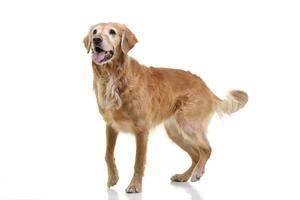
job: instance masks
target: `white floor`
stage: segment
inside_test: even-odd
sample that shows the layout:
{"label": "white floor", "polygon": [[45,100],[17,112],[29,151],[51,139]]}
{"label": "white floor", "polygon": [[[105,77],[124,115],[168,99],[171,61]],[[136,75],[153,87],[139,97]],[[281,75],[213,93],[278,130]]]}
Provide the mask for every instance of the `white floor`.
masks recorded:
{"label": "white floor", "polygon": [[[78,199],[138,200],[169,199],[177,200],[188,199],[196,200],[223,199],[239,200],[256,199],[299,199],[299,164],[297,160],[296,141],[292,142],[283,149],[278,148],[279,140],[274,135],[273,140],[265,140],[263,134],[261,137],[262,141],[258,141],[253,145],[259,135],[266,131],[254,133],[252,128],[243,128],[248,126],[245,120],[251,106],[233,117],[220,120],[214,117],[209,136],[213,150],[213,154],[207,164],[206,172],[199,182],[191,183],[171,183],[169,179],[174,173],[182,172],[189,166],[190,161],[187,155],[167,138],[162,127],[158,127],[151,135],[149,142],[148,155],[144,181],[143,192],[139,194],[126,194],[125,189],[131,178],[134,159],[134,138],[129,134],[121,134],[118,139],[116,151],[116,159],[119,170],[120,179],[117,185],[110,189],[106,188],[106,167],[104,159],[105,137],[103,130],[82,132],[81,125],[77,126],[77,132],[72,128],[73,132],[66,130],[67,137],[53,131],[53,135],[45,134],[41,136],[36,135],[30,142],[28,138],[17,140],[10,138],[16,142],[1,147],[6,149],[6,154],[2,154],[2,158],[6,161],[1,163],[0,199],[53,199],[57,200]],[[99,118],[96,127],[90,127],[96,130],[103,126]]]}
{"label": "white floor", "polygon": [[110,200],[117,200],[126,199],[131,200],[152,199],[185,199],[198,200],[202,200],[204,199],[196,188],[189,183],[170,183],[169,186],[166,186],[164,191],[158,191],[160,192],[155,191],[151,191],[135,194],[124,194],[124,192],[119,192],[113,189],[108,189],[107,192],[107,199]]}

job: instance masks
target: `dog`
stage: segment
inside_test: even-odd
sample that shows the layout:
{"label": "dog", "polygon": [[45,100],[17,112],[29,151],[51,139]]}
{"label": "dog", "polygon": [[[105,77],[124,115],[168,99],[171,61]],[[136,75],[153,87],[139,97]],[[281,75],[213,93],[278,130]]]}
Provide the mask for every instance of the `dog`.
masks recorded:
{"label": "dog", "polygon": [[119,177],[114,157],[114,150],[117,138],[119,132],[129,132],[134,134],[136,141],[136,153],[133,178],[126,189],[126,193],[137,193],[142,191],[142,178],[144,173],[147,144],[149,130],[162,122],[170,139],[189,154],[193,164],[183,173],[172,176],[170,180],[178,182],[198,181],[203,174],[206,163],[211,154],[211,149],[206,134],[209,123],[214,113],[221,115],[233,113],[244,107],[248,100],[248,96],[245,92],[238,90],[230,91],[226,99],[219,99],[198,76],[186,71],[175,69],[147,67],[141,64],[135,59],[129,56],[128,53],[138,41],[133,32],[123,24],[115,23],[100,23],[92,26],[83,41],[88,53],[92,52],[93,86],[96,96],[99,111],[106,123],[106,153],[105,157],[108,171],[108,187],[114,186],[118,181]]}

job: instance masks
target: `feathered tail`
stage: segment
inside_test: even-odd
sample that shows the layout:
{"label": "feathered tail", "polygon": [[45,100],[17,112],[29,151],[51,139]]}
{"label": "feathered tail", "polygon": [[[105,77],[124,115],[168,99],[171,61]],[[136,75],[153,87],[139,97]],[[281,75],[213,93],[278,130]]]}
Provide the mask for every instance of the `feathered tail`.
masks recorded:
{"label": "feathered tail", "polygon": [[217,99],[216,103],[217,105],[216,111],[219,116],[223,116],[225,114],[230,114],[235,112],[239,110],[244,107],[248,100],[248,96],[246,92],[238,90],[232,90],[234,91],[230,91],[226,98],[222,100],[218,98]]}

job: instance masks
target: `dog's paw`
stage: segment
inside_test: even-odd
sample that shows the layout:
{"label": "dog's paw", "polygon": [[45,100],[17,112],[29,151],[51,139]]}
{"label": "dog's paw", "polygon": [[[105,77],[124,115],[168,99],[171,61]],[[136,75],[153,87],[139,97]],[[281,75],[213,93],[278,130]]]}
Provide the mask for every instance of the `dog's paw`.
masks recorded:
{"label": "dog's paw", "polygon": [[197,182],[196,181],[200,180],[201,176],[202,178],[203,172],[200,171],[196,172],[198,171],[193,171],[191,178],[192,183],[193,182]]}
{"label": "dog's paw", "polygon": [[117,184],[117,183],[119,179],[118,174],[113,174],[115,175],[110,175],[107,182],[107,187],[109,187],[109,188]]}
{"label": "dog's paw", "polygon": [[140,183],[132,183],[126,188],[126,192],[129,193],[140,193],[142,191],[142,187]]}
{"label": "dog's paw", "polygon": [[187,182],[190,177],[190,175],[182,174],[175,174],[175,175],[171,177],[171,181],[176,182]]}

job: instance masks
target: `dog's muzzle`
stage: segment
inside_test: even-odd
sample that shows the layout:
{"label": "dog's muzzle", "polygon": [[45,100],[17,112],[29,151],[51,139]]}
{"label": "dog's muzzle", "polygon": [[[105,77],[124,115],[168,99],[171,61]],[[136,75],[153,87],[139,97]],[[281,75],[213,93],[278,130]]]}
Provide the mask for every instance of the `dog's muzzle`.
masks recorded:
{"label": "dog's muzzle", "polygon": [[114,52],[111,50],[106,51],[103,47],[102,42],[103,41],[101,37],[96,37],[94,38],[93,39],[93,46],[94,52],[92,56],[93,61],[98,64],[101,64],[109,60],[113,57]]}

